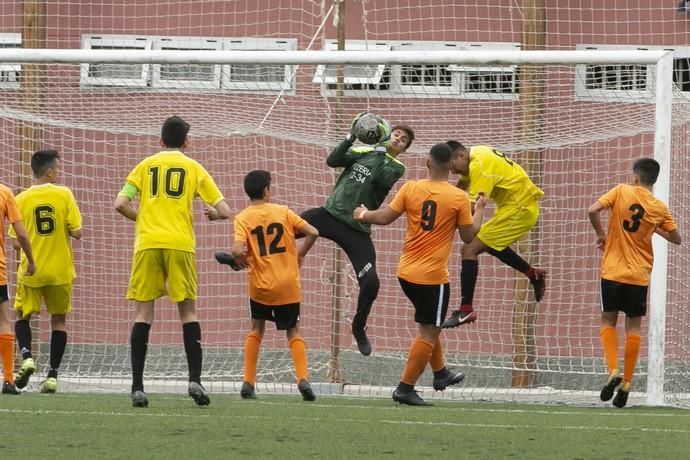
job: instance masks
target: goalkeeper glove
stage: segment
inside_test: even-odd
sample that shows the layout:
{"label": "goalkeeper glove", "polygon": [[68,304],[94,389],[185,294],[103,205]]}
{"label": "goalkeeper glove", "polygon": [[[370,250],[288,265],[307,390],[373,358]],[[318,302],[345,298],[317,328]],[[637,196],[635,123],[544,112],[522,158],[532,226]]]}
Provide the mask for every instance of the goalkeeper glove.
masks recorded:
{"label": "goalkeeper glove", "polygon": [[379,122],[377,128],[379,133],[378,144],[386,145],[386,146],[390,145],[390,140],[392,131],[390,123],[385,119],[379,116]]}

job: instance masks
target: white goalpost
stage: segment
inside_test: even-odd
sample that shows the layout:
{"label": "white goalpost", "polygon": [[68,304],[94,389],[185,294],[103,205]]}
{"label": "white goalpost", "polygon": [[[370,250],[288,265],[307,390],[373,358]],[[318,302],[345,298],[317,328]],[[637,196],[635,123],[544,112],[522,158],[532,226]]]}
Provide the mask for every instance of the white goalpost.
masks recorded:
{"label": "white goalpost", "polygon": [[[234,211],[246,205],[241,179],[252,169],[268,169],[275,178],[274,200],[298,212],[324,204],[337,174],[325,165],[325,157],[344,135],[354,114],[368,110],[415,129],[417,139],[403,159],[408,170],[389,196],[406,180],[425,177],[424,155],[433,144],[454,138],[466,145],[491,144],[523,165],[545,192],[540,223],[516,249],[530,262],[548,271],[546,298],[537,305],[522,279],[488,255],[482,256],[475,300],[478,322],[442,333],[448,364],[467,375],[463,385],[433,394],[428,371],[420,382],[425,398],[535,401],[595,404],[606,372],[599,340],[599,254],[585,213],[588,206],[615,184],[628,181],[634,159],[653,155],[662,166],[654,194],[669,205],[682,228],[690,219],[690,205],[684,191],[688,176],[690,118],[683,109],[683,96],[674,85],[673,54],[663,50],[560,50],[556,51],[411,49],[395,51],[372,42],[360,51],[298,51],[278,40],[245,52],[204,38],[176,46],[171,39],[147,36],[132,45],[88,35],[92,49],[0,49],[0,74],[17,81],[0,89],[0,181],[18,191],[30,185],[29,157],[33,150],[56,147],[63,157],[62,183],[72,188],[84,215],[84,239],[74,244],[78,275],[61,378],[75,391],[128,391],[131,309],[125,299],[134,228],[114,213],[111,205],[129,170],[144,156],[157,152],[161,124],[169,115],[179,115],[191,124],[189,154],[214,176]],[[372,230],[382,286],[368,324],[374,355],[360,356],[349,333],[349,319],[356,309],[357,285],[350,266],[332,243],[321,238],[304,264],[301,326],[309,355],[311,378],[318,392],[362,396],[388,396],[400,378],[410,340],[416,333],[413,311],[398,286],[394,271],[404,235],[404,222]],[[690,315],[684,269],[688,261],[687,249],[669,251],[664,239],[654,237],[655,258],[645,330],[648,340],[637,368],[631,401],[640,404],[690,406]],[[214,262],[212,253],[232,245],[231,224],[206,223],[197,204],[198,303],[205,353],[203,378],[211,391],[239,391],[242,379],[242,345],[249,326],[245,273],[232,272]],[[148,390],[179,391],[185,387],[186,370],[176,309],[159,299],[145,374]],[[262,344],[257,392],[294,391],[291,359],[283,336],[269,328]],[[452,306],[459,301],[460,246],[456,242],[451,267]],[[47,361],[47,320],[36,321],[39,364]]]}

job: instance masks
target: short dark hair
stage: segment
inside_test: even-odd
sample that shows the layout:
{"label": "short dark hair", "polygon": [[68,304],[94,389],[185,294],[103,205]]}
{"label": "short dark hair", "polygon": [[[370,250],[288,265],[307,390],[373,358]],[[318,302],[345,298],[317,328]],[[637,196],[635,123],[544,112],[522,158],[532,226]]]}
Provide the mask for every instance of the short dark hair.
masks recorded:
{"label": "short dark hair", "polygon": [[53,149],[48,149],[46,150],[39,150],[34,153],[31,158],[31,167],[34,177],[37,178],[42,177],[47,171],[49,169],[54,166],[55,162],[60,158],[58,151]]}
{"label": "short dark hair", "polygon": [[458,141],[454,140],[447,140],[445,144],[449,146],[452,149],[453,153],[460,150],[466,150],[466,148],[463,144]]}
{"label": "short dark hair", "polygon": [[178,148],[183,146],[190,128],[190,125],[181,118],[177,116],[172,116],[165,120],[161,132],[161,138],[165,147]]}
{"label": "short dark hair", "polygon": [[244,177],[244,189],[250,199],[263,199],[264,190],[270,186],[271,180],[270,172],[263,170],[252,170]]}
{"label": "short dark hair", "polygon": [[396,125],[392,128],[391,132],[395,131],[396,130],[400,130],[405,131],[408,135],[408,141],[405,148],[408,149],[411,145],[414,139],[415,139],[415,135],[413,130],[410,126],[406,125]]}
{"label": "short dark hair", "polygon": [[633,172],[638,175],[642,184],[650,186],[656,183],[660,170],[660,166],[658,162],[651,158],[641,158],[636,161],[633,166]]}
{"label": "short dark hair", "polygon": [[438,165],[446,165],[451,161],[453,151],[451,149],[447,144],[443,143],[438,143],[431,148],[429,154],[433,162]]}

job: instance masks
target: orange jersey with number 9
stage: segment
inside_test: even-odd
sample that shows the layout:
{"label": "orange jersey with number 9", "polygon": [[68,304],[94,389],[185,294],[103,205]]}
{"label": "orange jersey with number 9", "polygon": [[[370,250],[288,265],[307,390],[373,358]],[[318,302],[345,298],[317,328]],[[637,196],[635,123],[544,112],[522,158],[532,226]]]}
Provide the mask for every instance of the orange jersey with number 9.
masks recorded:
{"label": "orange jersey with number 9", "polygon": [[445,181],[424,180],[408,181],[400,189],[389,206],[397,212],[407,214],[407,232],[397,272],[398,277],[415,284],[434,285],[447,283],[449,278],[448,262],[452,249],[453,240],[459,225],[469,225],[473,222],[468,194]]}

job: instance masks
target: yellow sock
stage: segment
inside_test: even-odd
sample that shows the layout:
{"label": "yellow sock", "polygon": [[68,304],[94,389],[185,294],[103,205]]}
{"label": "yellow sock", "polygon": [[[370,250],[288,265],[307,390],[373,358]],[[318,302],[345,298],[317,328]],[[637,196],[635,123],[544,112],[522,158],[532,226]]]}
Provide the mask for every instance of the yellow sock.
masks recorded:
{"label": "yellow sock", "polygon": [[609,373],[618,368],[618,358],[617,354],[618,348],[618,340],[615,327],[609,326],[602,326],[600,332],[601,341],[604,351],[604,356]]}
{"label": "yellow sock", "polygon": [[430,360],[434,346],[434,343],[428,341],[418,336],[417,336],[413,342],[408,355],[408,359],[401,378],[401,382],[410,385],[414,386],[426,367]]}
{"label": "yellow sock", "polygon": [[260,346],[262,338],[259,336],[251,333],[247,335],[245,340],[244,355],[244,381],[249,383],[255,385]]}
{"label": "yellow sock", "polygon": [[445,363],[443,349],[440,334],[437,338],[432,351],[431,357],[429,363],[433,372],[437,372],[445,367]]}
{"label": "yellow sock", "polygon": [[636,334],[626,335],[624,358],[624,373],[623,377],[624,381],[630,383],[632,380],[639,354],[641,341],[640,335]]}
{"label": "yellow sock", "polygon": [[0,334],[0,354],[2,358],[3,374],[3,381],[7,381],[14,384],[14,335],[5,333],[6,334]]}
{"label": "yellow sock", "polygon": [[300,337],[295,337],[289,341],[289,345],[295,369],[296,377],[298,382],[303,379],[308,380],[308,361],[306,351],[306,346],[304,340]]}

